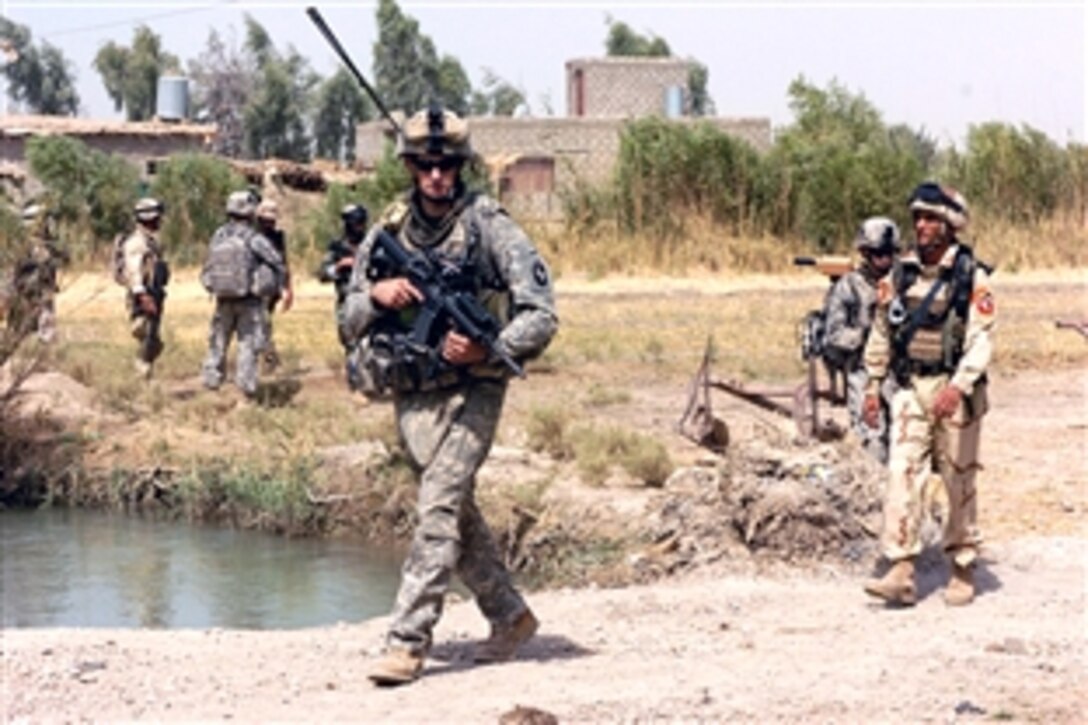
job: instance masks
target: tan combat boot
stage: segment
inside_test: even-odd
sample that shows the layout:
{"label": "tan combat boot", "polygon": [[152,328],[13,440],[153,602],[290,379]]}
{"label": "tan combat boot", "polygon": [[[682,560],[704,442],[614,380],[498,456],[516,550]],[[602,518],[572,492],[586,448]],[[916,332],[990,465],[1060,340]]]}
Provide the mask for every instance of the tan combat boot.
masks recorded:
{"label": "tan combat boot", "polygon": [[488,639],[478,645],[474,653],[474,660],[478,663],[498,662],[508,660],[513,657],[519,647],[533,636],[538,629],[539,623],[531,611],[527,608],[510,624],[492,624],[491,633]]}
{"label": "tan combat boot", "polygon": [[950,579],[944,593],[945,603],[949,606],[965,606],[973,601],[975,594],[975,590],[973,578],[973,567],[969,566],[965,567],[953,563]]}
{"label": "tan combat boot", "polygon": [[424,659],[423,655],[414,653],[407,649],[398,647],[389,649],[370,671],[368,677],[375,685],[392,687],[409,683],[415,680],[422,669]]}
{"label": "tan combat boot", "polygon": [[890,604],[894,604],[910,606],[916,604],[916,593],[914,577],[915,571],[914,558],[907,558],[895,562],[882,578],[868,581],[864,587],[866,593],[884,600]]}

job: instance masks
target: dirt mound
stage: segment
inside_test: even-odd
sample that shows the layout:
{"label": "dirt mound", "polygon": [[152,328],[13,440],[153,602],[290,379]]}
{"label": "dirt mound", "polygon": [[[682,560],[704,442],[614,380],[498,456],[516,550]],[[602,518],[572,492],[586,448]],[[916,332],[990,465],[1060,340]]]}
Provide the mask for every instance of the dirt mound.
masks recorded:
{"label": "dirt mound", "polygon": [[875,555],[884,469],[852,443],[819,444],[782,450],[757,441],[735,449],[726,457],[706,461],[706,465],[677,469],[665,484],[665,495],[652,518],[649,533],[652,544],[632,561],[642,580],[752,553],[757,559],[793,562],[831,561],[851,565],[869,563]]}

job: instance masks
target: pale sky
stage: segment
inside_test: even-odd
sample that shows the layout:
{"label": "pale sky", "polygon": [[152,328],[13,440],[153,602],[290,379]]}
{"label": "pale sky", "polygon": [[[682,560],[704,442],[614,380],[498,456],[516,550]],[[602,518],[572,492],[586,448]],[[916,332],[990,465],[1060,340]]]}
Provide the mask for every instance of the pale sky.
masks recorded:
{"label": "pale sky", "polygon": [[[1088,14],[1084,0],[1051,2],[894,1],[822,2],[733,2],[722,0],[597,2],[587,1],[404,0],[398,4],[434,40],[439,53],[457,56],[477,87],[486,66],[524,90],[535,113],[542,115],[547,102],[558,116],[567,114],[564,64],[568,59],[603,56],[608,14],[639,32],[664,37],[676,55],[696,58],[709,67],[709,91],[721,116],[769,117],[776,128],[792,121],[786,91],[791,80],[799,75],[823,88],[832,78],[873,102],[888,124],[905,123],[945,143],[961,145],[970,124],[997,121],[1033,126],[1060,143],[1085,142],[1087,112],[1085,39],[1088,34]],[[369,81],[371,51],[376,35],[373,2],[267,0],[263,2],[220,0],[0,0],[0,13],[60,47],[76,69],[83,117],[118,118],[91,63],[99,47],[110,40],[129,46],[135,26],[144,22],[162,37],[164,48],[186,62],[201,53],[211,27],[240,41],[246,12],[264,26],[280,49],[291,43],[326,77],[340,63],[304,13],[305,5],[316,4]],[[4,112],[14,112],[4,98]]]}

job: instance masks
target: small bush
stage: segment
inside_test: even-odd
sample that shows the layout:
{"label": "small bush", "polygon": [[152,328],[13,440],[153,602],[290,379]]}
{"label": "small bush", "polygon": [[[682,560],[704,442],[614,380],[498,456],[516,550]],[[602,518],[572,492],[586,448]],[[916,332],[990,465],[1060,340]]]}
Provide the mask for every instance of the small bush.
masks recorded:
{"label": "small bush", "polygon": [[613,465],[617,465],[648,486],[661,486],[672,471],[672,462],[663,444],[651,437],[613,426],[602,428],[587,426],[578,429],[572,437],[575,457],[579,470],[586,482],[591,485],[600,485],[605,481]]}
{"label": "small bush", "polygon": [[530,413],[527,425],[528,441],[528,447],[533,451],[545,453],[557,459],[568,459],[572,457],[574,450],[569,439],[570,413],[566,408],[558,407],[533,408]]}

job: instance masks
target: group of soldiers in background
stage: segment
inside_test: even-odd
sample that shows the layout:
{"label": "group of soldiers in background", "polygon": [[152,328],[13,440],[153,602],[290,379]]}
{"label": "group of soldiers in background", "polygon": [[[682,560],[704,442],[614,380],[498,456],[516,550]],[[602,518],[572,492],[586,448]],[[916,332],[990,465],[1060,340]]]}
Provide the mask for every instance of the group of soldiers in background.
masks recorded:
{"label": "group of soldiers in background", "polygon": [[[226,204],[227,222],[214,232],[200,278],[217,303],[210,325],[208,353],[201,370],[205,387],[217,389],[225,377],[227,349],[233,336],[238,339],[237,385],[249,398],[256,394],[259,362],[270,372],[282,362],[273,338],[272,315],[277,308],[287,312],[295,301],[285,234],[278,226],[279,208],[273,200],[260,200],[252,191],[230,193]],[[149,378],[164,347],[161,326],[170,273],[159,236],[166,208],[161,201],[146,196],[134,203],[132,229],[114,238],[111,263],[113,279],[126,290],[125,305],[131,333],[136,342],[135,366],[140,377]],[[58,291],[58,269],[69,262],[69,255],[56,240],[46,208],[34,202],[21,210],[26,245],[5,285],[4,305],[7,331],[20,336],[36,333],[43,342],[51,342],[56,334],[55,297]],[[343,208],[344,237],[331,241],[318,275],[322,281],[335,283],[337,318],[344,300],[356,252],[366,230],[368,215],[363,205],[350,204]]]}

